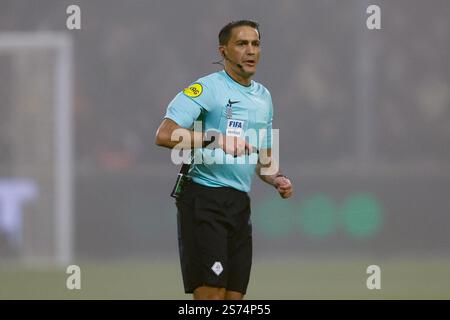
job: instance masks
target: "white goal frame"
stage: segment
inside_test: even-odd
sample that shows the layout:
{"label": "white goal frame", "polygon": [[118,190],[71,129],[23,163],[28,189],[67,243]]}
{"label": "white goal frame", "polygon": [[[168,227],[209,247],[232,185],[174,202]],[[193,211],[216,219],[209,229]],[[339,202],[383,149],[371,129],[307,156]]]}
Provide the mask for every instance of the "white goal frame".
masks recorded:
{"label": "white goal frame", "polygon": [[66,266],[73,260],[73,126],[72,122],[73,94],[73,43],[71,38],[67,33],[61,32],[0,32],[0,53],[7,52],[13,54],[15,50],[34,49],[53,49],[56,53],[55,73],[54,82],[55,90],[53,91],[54,119],[56,133],[54,137],[55,155],[54,180],[55,200],[53,204],[55,221],[55,234],[56,244],[55,261],[57,265]]}

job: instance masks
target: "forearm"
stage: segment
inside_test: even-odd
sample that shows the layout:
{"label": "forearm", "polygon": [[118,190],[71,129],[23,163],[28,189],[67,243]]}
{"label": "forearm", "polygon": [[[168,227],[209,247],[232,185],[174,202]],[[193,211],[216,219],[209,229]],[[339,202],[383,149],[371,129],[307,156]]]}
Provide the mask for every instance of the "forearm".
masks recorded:
{"label": "forearm", "polygon": [[176,149],[186,149],[201,148],[204,142],[204,133],[202,132],[194,131],[182,128],[178,128],[177,131],[172,134],[170,138],[165,139],[163,146],[171,149],[175,148]]}
{"label": "forearm", "polygon": [[157,131],[155,143],[160,146],[172,149],[181,149],[186,150],[200,148],[209,148],[213,149],[218,148],[223,149],[225,153],[231,154],[235,156],[240,156],[247,153],[251,153],[253,149],[245,140],[238,137],[227,137],[217,130],[207,130],[205,133],[198,130],[191,130],[181,127],[172,120],[168,119],[164,119]]}
{"label": "forearm", "polygon": [[[260,178],[265,182],[276,188],[282,198],[285,199],[291,197],[293,190],[291,181],[284,175],[280,171],[277,163],[273,160],[272,161],[273,167],[265,166],[258,162],[257,169],[257,173]],[[267,168],[269,170],[263,170]]]}
{"label": "forearm", "polygon": [[199,148],[203,147],[208,144],[209,144],[208,139],[211,141],[211,137],[205,137],[204,132],[199,131],[195,131],[180,127],[174,122],[170,120],[165,119],[161,125],[158,129],[156,133],[156,138],[155,143],[160,146],[172,149],[188,149]]}
{"label": "forearm", "polygon": [[259,178],[266,183],[270,185],[275,186],[275,178],[283,175],[280,171],[278,167],[277,166],[277,170],[273,170],[274,173],[272,174],[263,174],[262,169],[270,167],[268,166],[262,166],[259,162],[257,165],[256,172]]}

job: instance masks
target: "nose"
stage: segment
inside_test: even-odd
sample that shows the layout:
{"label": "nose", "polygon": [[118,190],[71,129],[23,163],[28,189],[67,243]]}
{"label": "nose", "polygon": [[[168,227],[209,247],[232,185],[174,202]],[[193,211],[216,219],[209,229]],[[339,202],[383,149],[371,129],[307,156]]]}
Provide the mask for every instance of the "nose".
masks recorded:
{"label": "nose", "polygon": [[256,48],[251,44],[250,43],[247,47],[247,51],[246,49],[248,55],[255,55]]}

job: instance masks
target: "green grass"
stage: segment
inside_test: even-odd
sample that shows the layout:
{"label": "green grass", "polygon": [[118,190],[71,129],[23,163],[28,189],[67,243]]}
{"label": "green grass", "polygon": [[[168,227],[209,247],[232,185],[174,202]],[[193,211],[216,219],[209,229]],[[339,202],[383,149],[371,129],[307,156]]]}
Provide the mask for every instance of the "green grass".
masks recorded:
{"label": "green grass", "polygon": [[[299,258],[254,259],[252,274],[246,298],[251,299],[450,299],[450,259],[437,258],[409,259],[354,258],[346,256],[342,258],[307,256]],[[190,295],[184,295],[178,261],[176,257],[170,259],[98,262],[88,261],[79,264],[81,271],[81,290],[67,290],[65,281],[69,275],[65,273],[65,268],[50,268],[33,269],[8,265],[0,265],[0,299],[191,299]],[[366,267],[374,263],[381,267],[381,290],[369,290],[366,286]]]}

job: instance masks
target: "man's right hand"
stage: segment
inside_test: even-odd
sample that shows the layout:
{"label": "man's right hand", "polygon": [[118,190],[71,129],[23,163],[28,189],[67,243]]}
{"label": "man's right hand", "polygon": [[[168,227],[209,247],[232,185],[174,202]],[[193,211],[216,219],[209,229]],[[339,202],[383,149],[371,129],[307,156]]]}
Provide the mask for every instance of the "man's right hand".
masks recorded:
{"label": "man's right hand", "polygon": [[225,153],[232,155],[235,157],[254,152],[254,148],[245,140],[238,137],[230,136],[226,136],[221,134],[219,140],[219,147],[224,150]]}

